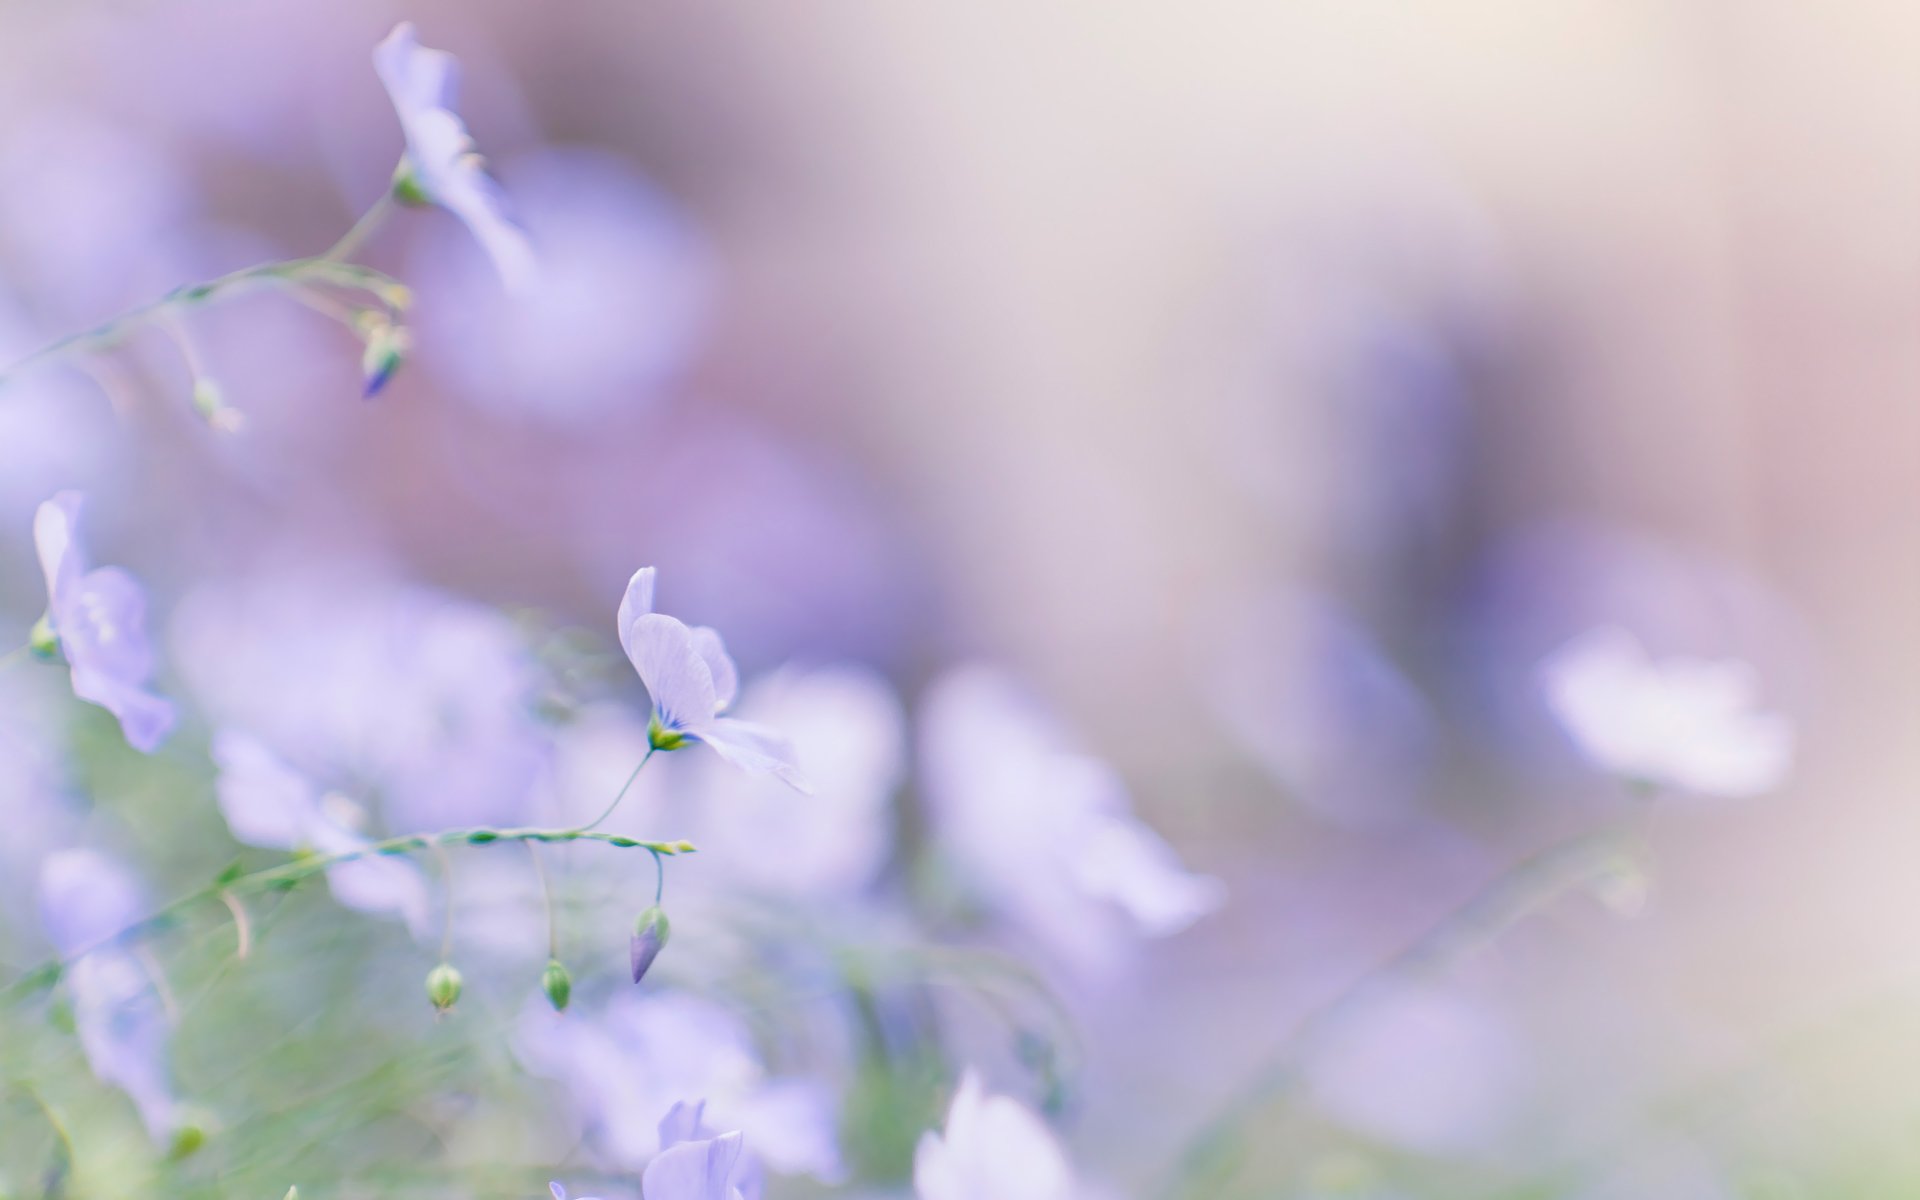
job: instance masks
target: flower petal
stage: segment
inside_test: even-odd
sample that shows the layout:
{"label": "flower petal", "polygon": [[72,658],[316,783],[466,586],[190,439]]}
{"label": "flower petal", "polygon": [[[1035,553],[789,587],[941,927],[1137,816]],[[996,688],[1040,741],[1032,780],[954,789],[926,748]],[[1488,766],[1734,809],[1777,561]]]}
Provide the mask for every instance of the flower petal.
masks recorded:
{"label": "flower petal", "polygon": [[106,709],[118,719],[127,743],[140,752],[150,754],[157,750],[175,724],[176,710],[171,702],[123,679],[92,669],[76,666],[71,673],[71,687],[76,696]]}
{"label": "flower petal", "polygon": [[790,740],[783,735],[756,724],[731,718],[718,718],[697,732],[697,736],[730,763],[745,770],[773,775],[803,794],[811,794],[812,787],[798,768],[796,751]]}
{"label": "flower petal", "polygon": [[738,694],[739,680],[738,670],[726,649],[720,634],[710,627],[700,626],[691,628],[694,645],[709,668],[714,684],[716,713],[725,711],[730,708]]}
{"label": "flower petal", "polygon": [[34,539],[50,602],[49,606],[86,572],[85,555],[78,541],[78,525],[84,500],[80,491],[66,490],[39,505],[34,519]]}
{"label": "flower petal", "polygon": [[641,614],[632,624],[630,656],[665,726],[692,734],[703,733],[712,722],[715,709],[715,688],[711,671],[696,645],[691,630],[677,619],[657,613]]}
{"label": "flower petal", "polygon": [[1083,844],[1078,847],[1072,867],[1077,884],[1090,895],[1106,898],[1122,908],[1146,937],[1165,937],[1179,932],[1220,906],[1225,897],[1223,885],[1216,879],[1185,870],[1173,848],[1148,827],[1130,815],[1106,814],[1094,819]]}
{"label": "flower petal", "polygon": [[742,1148],[742,1134],[730,1132],[706,1141],[686,1142],[665,1150],[648,1165],[642,1176],[642,1191],[647,1200],[728,1200],[732,1170]]}
{"label": "flower petal", "polygon": [[256,739],[236,731],[222,730],[214,736],[210,753],[219,770],[216,782],[216,800],[235,838],[249,845],[290,851],[309,839],[312,830],[320,819],[317,791],[312,784]]}
{"label": "flower petal", "polygon": [[639,617],[653,612],[657,569],[650,566],[638,569],[630,579],[617,612],[616,629],[622,647],[637,667],[632,635],[632,626]]}
{"label": "flower petal", "polygon": [[658,1130],[661,1149],[666,1149],[685,1142],[710,1138],[714,1135],[704,1127],[703,1120],[706,1101],[690,1102],[676,1101],[659,1123]]}
{"label": "flower petal", "polygon": [[[399,915],[416,939],[425,941],[432,933],[431,900],[424,875],[412,861],[383,855],[373,855],[329,867],[326,872],[330,889],[338,903],[361,912]],[[339,854],[361,849],[369,844],[367,840],[325,820],[313,828],[313,848],[324,854]]]}

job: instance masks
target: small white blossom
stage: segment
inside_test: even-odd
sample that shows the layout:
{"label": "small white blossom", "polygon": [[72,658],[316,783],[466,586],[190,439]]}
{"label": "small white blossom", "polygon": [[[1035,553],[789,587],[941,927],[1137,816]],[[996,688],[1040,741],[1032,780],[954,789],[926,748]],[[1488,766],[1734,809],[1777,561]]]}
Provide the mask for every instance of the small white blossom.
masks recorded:
{"label": "small white blossom", "polygon": [[1603,770],[1640,784],[1665,786],[1702,795],[1741,797],[1762,793],[1780,784],[1789,768],[1794,741],[1791,723],[1783,715],[1758,709],[1758,675],[1746,661],[1679,657],[1655,661],[1632,634],[1615,626],[1584,633],[1549,656],[1540,669],[1549,705],[1585,756]]}

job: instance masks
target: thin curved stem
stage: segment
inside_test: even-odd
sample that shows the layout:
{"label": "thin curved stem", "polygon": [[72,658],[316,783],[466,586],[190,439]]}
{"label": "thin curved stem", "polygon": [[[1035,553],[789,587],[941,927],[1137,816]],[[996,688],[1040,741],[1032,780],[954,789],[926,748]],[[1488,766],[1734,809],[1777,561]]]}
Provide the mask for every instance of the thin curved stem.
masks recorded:
{"label": "thin curved stem", "polygon": [[661,854],[656,851],[652,855],[656,871],[656,888],[653,905],[658,906],[662,903],[664,890],[664,862]]}
{"label": "thin curved stem", "polygon": [[[558,960],[558,915],[551,881],[534,843],[526,842],[526,847],[541,886],[546,908],[549,939],[549,959]],[[657,864],[660,858],[656,853],[654,857]]]}
{"label": "thin curved stem", "polygon": [[282,864],[229,879],[223,879],[177,899],[115,933],[87,945],[63,957],[45,960],[0,990],[0,1006],[54,984],[72,964],[96,952],[161,929],[182,912],[227,892],[237,895],[287,889],[334,866],[380,855],[403,855],[457,844],[484,845],[496,842],[561,843],[579,841],[600,842],[616,848],[644,848],[661,857],[689,853],[697,849],[688,841],[651,841],[581,828],[556,829],[476,827],[431,834],[399,835],[344,852],[325,855],[308,854]]}
{"label": "thin curved stem", "polygon": [[443,934],[440,953],[440,963],[450,962],[453,939],[455,909],[454,904],[454,872],[451,858],[443,845],[435,844],[432,849],[441,869],[443,898]]}
{"label": "thin curved stem", "polygon": [[579,827],[581,831],[593,830],[606,821],[617,808],[655,752],[651,745],[640,761],[618,791],[606,809],[591,822]]}
{"label": "thin curved stem", "polygon": [[324,255],[253,265],[204,282],[179,287],[156,299],[123,312],[102,325],[57,340],[33,352],[0,371],[0,386],[5,386],[26,370],[72,353],[100,351],[114,347],[156,318],[261,288],[284,288],[312,283],[371,293],[377,298],[404,294],[405,289],[396,279],[372,268],[337,261]]}
{"label": "thin curved stem", "polygon": [[1639,843],[1629,834],[1613,831],[1580,835],[1526,857],[1409,944],[1306,1017],[1226,1107],[1196,1133],[1178,1159],[1174,1173],[1158,1194],[1172,1200],[1222,1195],[1244,1157],[1250,1126],[1274,1103],[1297,1084],[1312,1055],[1335,1033],[1376,999],[1448,969],[1528,915],[1575,888],[1605,875],[1631,860]]}
{"label": "thin curved stem", "polygon": [[391,188],[369,207],[336,243],[317,257],[324,260],[343,260],[349,257],[363,245],[381,226],[394,209]]}

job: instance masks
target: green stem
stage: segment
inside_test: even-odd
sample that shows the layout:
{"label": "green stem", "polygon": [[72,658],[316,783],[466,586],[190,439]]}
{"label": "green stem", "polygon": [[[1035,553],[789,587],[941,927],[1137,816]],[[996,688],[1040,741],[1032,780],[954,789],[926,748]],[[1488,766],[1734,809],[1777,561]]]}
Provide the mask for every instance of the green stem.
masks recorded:
{"label": "green stem", "polygon": [[1172,1200],[1222,1196],[1244,1157],[1250,1129],[1265,1111],[1300,1082],[1304,1067],[1329,1038],[1376,999],[1443,972],[1532,913],[1569,891],[1615,870],[1636,855],[1638,840],[1622,832],[1602,832],[1578,836],[1541,850],[1518,863],[1400,951],[1307,1016],[1230,1103],[1195,1134],[1177,1160],[1176,1171],[1158,1194]]}
{"label": "green stem", "polygon": [[392,192],[390,188],[360,217],[336,243],[317,257],[323,260],[341,261],[349,257],[363,245],[378,229],[393,210]]}
{"label": "green stem", "polygon": [[97,327],[54,341],[0,371],[0,388],[11,383],[26,370],[73,353],[102,351],[118,345],[133,333],[159,317],[262,288],[286,288],[309,284],[323,284],[370,293],[378,298],[404,293],[404,288],[397,280],[372,268],[340,262],[324,255],[255,265],[207,281],[177,288],[157,299],[128,310]]}
{"label": "green stem", "polygon": [[592,821],[580,827],[583,831],[595,829],[609,818],[617,808],[655,752],[651,746],[620,788],[607,808]]}
{"label": "green stem", "polygon": [[182,912],[227,892],[239,895],[289,888],[331,867],[379,855],[402,855],[458,844],[484,845],[499,842],[546,843],[593,841],[619,848],[643,848],[658,856],[693,852],[691,843],[650,841],[595,831],[585,827],[563,829],[480,827],[392,837],[349,851],[326,855],[306,855],[279,865],[215,883],[181,897],[119,931],[64,957],[46,960],[0,990],[0,1005],[11,1003],[57,981],[69,966],[90,954],[160,929]]}

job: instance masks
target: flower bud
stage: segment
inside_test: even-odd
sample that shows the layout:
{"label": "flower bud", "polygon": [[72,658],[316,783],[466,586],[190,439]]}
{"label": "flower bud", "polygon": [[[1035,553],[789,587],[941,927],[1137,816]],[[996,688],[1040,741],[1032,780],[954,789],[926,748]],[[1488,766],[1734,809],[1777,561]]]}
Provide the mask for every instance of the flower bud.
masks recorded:
{"label": "flower bud", "polygon": [[360,323],[365,345],[362,359],[363,383],[363,398],[372,398],[384,388],[403,363],[411,345],[410,335],[405,328],[378,314],[370,314]]}
{"label": "flower bud", "polygon": [[642,912],[637,918],[633,935],[630,941],[632,977],[636,984],[640,982],[667,942],[670,934],[670,926],[666,914],[659,906],[652,906]]}
{"label": "flower bud", "polygon": [[571,994],[571,981],[570,974],[562,963],[555,959],[549,961],[542,975],[542,988],[555,1012],[564,1012],[568,1006]]}
{"label": "flower bud", "polygon": [[43,614],[30,630],[28,645],[33,656],[44,661],[51,661],[59,655],[58,637],[51,623],[50,614]]}
{"label": "flower bud", "polygon": [[424,207],[432,204],[433,200],[420,181],[410,160],[403,160],[396,169],[391,184],[391,194],[394,200],[406,207]]}
{"label": "flower bud", "polygon": [[221,432],[237,432],[245,424],[241,411],[226,404],[220,388],[210,380],[202,378],[195,381],[192,393],[192,404],[197,414],[212,428]]}
{"label": "flower bud", "polygon": [[459,971],[448,963],[441,963],[430,971],[426,980],[427,995],[436,1010],[443,1013],[449,1010],[457,1003],[463,989],[463,979]]}
{"label": "flower bud", "polygon": [[215,1130],[215,1121],[211,1114],[196,1108],[189,1107],[182,1110],[177,1116],[168,1145],[167,1158],[176,1162],[190,1157],[202,1148]]}

